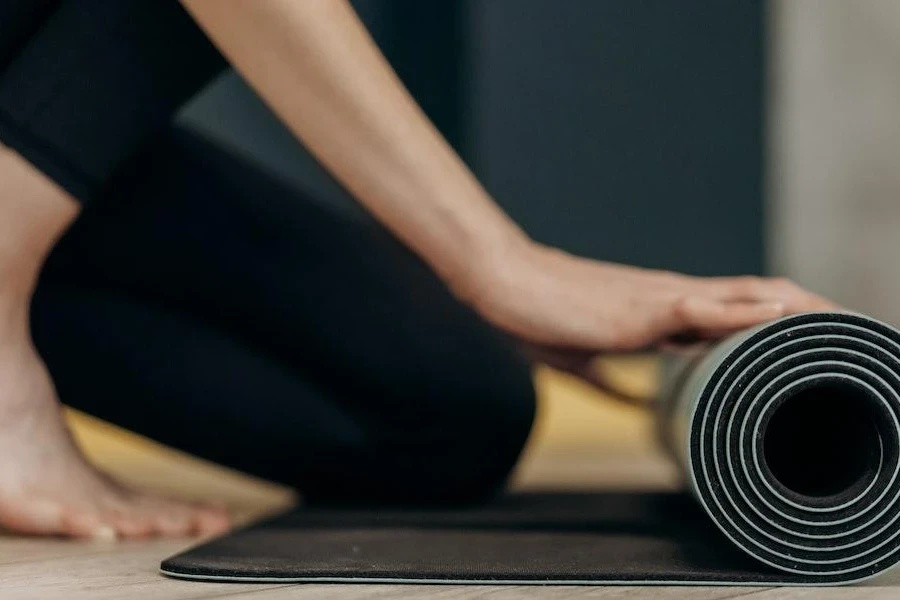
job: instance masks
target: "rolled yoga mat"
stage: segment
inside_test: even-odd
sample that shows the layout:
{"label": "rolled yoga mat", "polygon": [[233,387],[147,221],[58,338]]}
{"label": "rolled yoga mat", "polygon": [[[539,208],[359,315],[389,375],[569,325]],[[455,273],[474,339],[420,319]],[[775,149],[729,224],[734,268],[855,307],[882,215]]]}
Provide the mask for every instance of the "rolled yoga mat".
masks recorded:
{"label": "rolled yoga mat", "polygon": [[690,491],[720,530],[747,555],[780,571],[816,583],[850,582],[878,574],[900,560],[900,375],[900,335],[895,329],[867,317],[842,313],[816,313],[785,318],[732,337],[686,367],[663,402],[660,423],[664,440],[688,477]]}
{"label": "rolled yoga mat", "polygon": [[485,506],[455,510],[301,509],[231,534],[163,561],[163,574],[193,579],[280,582],[320,581],[511,584],[832,584],[857,582],[882,572],[900,560],[900,395],[900,332],[869,318],[843,313],[817,313],[790,317],[735,335],[701,356],[673,361],[673,376],[658,405],[660,435],[684,471],[690,494],[648,493],[538,493],[507,496]]}

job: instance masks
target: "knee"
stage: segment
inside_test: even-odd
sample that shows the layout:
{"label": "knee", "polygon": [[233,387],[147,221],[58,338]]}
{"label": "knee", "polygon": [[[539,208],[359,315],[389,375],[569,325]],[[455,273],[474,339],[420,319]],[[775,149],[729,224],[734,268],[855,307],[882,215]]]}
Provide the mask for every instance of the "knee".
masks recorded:
{"label": "knee", "polygon": [[487,499],[503,490],[529,438],[536,415],[536,394],[529,367],[523,361],[505,366],[503,372],[494,372],[490,380],[469,383],[465,391],[458,389],[454,397],[447,399],[448,411],[437,418],[430,441],[423,438],[419,447],[410,451],[418,456],[407,456],[409,485],[401,485],[398,491],[421,504],[455,504],[476,502]]}
{"label": "knee", "polygon": [[458,451],[454,461],[447,465],[445,476],[448,483],[453,485],[454,489],[444,492],[447,497],[459,502],[472,502],[486,499],[503,491],[529,439],[536,416],[536,393],[530,377],[517,382],[507,390],[503,396],[494,396],[483,404],[479,417],[473,420],[470,425],[459,430]]}
{"label": "knee", "polygon": [[457,446],[470,446],[480,452],[480,456],[471,456],[472,461],[497,462],[511,462],[506,468],[510,470],[525,445],[533,427],[536,414],[536,393],[530,369],[523,363],[496,380],[495,384],[472,390],[466,399],[458,399],[463,408],[458,414],[456,423],[451,421],[454,433],[458,436]]}
{"label": "knee", "polygon": [[493,377],[447,386],[454,391],[439,404],[446,409],[430,415],[428,419],[399,417],[393,425],[374,433],[371,442],[336,461],[329,461],[333,468],[317,477],[314,484],[300,489],[308,501],[318,504],[351,504],[441,506],[475,503],[486,500],[502,491],[529,437],[536,414],[536,394],[529,367],[522,362],[505,366],[504,372],[495,372]]}

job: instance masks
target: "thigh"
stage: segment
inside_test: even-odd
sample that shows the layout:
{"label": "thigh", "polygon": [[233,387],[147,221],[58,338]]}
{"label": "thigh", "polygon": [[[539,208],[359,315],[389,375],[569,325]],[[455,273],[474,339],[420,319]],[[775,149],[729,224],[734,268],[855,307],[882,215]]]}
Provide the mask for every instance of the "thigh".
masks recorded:
{"label": "thigh", "polygon": [[[406,497],[418,492],[447,497],[469,485],[484,490],[500,481],[514,462],[528,434],[534,414],[534,395],[529,369],[510,343],[452,298],[424,266],[376,226],[339,217],[296,190],[266,175],[257,167],[185,131],[176,131],[159,141],[110,187],[110,195],[90,208],[54,252],[43,278],[45,287],[57,285],[99,290],[147,303],[217,331],[304,383],[363,433],[365,442],[341,459],[341,449],[321,450],[355,473],[333,467],[317,485],[322,494],[348,499],[375,476]],[[285,392],[274,399],[269,398],[264,414],[257,414],[255,395],[243,394],[233,402],[264,422],[285,413],[301,418],[306,405]],[[45,325],[44,345],[52,344],[50,329]],[[83,402],[75,390],[64,401]]]}
{"label": "thigh", "polygon": [[286,483],[297,484],[306,468],[302,462],[309,457],[366,446],[365,430],[312,383],[228,333],[189,316],[110,291],[46,281],[41,283],[33,303],[33,333],[38,347],[51,372],[60,397],[68,405],[171,446],[227,466]]}
{"label": "thigh", "polygon": [[5,0],[0,7],[0,143],[14,149],[78,199],[86,202],[95,196],[116,169],[154,133],[167,125],[176,109],[224,67],[223,59],[176,0]]}
{"label": "thigh", "polygon": [[9,63],[22,47],[27,39],[34,33],[53,11],[60,0],[5,0],[0,5],[0,69],[2,69]]}

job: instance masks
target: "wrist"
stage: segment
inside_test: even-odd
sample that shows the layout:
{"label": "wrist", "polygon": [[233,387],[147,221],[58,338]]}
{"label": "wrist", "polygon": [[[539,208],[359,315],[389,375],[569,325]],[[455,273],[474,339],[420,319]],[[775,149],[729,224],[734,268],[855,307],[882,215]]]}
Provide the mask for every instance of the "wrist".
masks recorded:
{"label": "wrist", "polygon": [[516,267],[537,245],[523,230],[514,225],[493,232],[491,236],[483,237],[468,244],[459,261],[458,269],[444,278],[454,295],[462,302],[477,310],[487,299],[496,295],[498,288],[502,288],[511,273]]}

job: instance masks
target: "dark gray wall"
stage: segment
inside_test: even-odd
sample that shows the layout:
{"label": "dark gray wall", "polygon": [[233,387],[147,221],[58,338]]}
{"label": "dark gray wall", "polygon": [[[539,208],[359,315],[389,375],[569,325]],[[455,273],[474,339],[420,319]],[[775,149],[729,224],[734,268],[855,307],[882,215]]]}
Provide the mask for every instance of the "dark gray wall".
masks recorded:
{"label": "dark gray wall", "polygon": [[[761,132],[762,128],[762,4],[756,1],[520,0],[433,0],[366,0],[355,3],[376,37],[421,102],[458,147],[497,199],[535,238],[587,256],[703,274],[757,272],[762,268]],[[359,218],[362,213],[301,148],[233,74],[222,78],[186,110],[183,119],[258,159],[278,174],[313,192],[317,199]]]}
{"label": "dark gray wall", "polygon": [[756,272],[762,269],[761,131],[762,5],[753,1],[522,0],[489,0],[470,2],[474,77],[470,90],[473,165],[495,197],[537,238],[589,256],[700,273]]}

